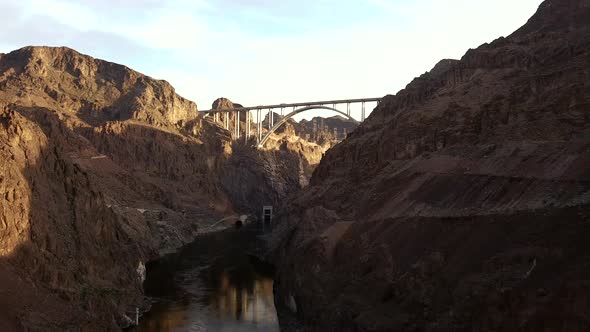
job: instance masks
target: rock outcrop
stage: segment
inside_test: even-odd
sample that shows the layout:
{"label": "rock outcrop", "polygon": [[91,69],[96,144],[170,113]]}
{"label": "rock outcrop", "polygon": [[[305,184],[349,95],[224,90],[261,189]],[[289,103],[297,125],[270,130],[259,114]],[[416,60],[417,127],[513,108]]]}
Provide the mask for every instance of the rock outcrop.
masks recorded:
{"label": "rock outcrop", "polygon": [[[325,140],[324,144],[320,144],[312,138],[304,136],[304,132],[301,129],[300,124],[292,119],[290,119],[272,135],[265,145],[263,150],[267,153],[284,154],[295,156],[292,160],[296,162],[296,171],[300,187],[304,187],[308,185],[312,174],[327,150],[331,148],[332,144],[336,144],[336,140]],[[263,128],[267,127],[268,119],[268,115],[263,122]],[[275,119],[280,119],[280,115],[276,114]]]}
{"label": "rock outcrop", "polygon": [[356,122],[339,115],[326,118],[315,117],[309,121],[304,119],[300,121],[297,130],[298,135],[321,145],[325,145],[327,144],[331,147],[335,145],[346,138],[348,134],[355,130],[358,125]]}
{"label": "rock outcrop", "polygon": [[546,0],[527,24],[510,36],[468,51],[461,60],[444,60],[395,95],[386,96],[368,119],[343,142],[328,151],[314,173],[309,186],[281,210],[280,223],[273,236],[274,259],[279,268],[275,287],[281,303],[299,315],[308,330],[327,331],[582,331],[590,329],[590,272],[587,240],[590,235],[590,29],[590,2],[583,0]]}
{"label": "rock outcrop", "polygon": [[[359,123],[339,115],[325,118],[316,116],[310,120],[302,119],[300,122],[293,119],[289,119],[284,127],[278,128],[276,132],[279,137],[281,133],[298,136],[299,140],[314,143],[324,148],[325,151],[334,146],[346,138],[348,134],[355,130]],[[275,124],[284,117],[279,114],[273,112],[273,118]],[[268,113],[263,120],[263,128],[268,128],[269,118]]]}
{"label": "rock outcrop", "polygon": [[[304,119],[298,122],[291,118],[271,135],[270,139],[265,145],[265,150],[270,151],[281,151],[293,153],[298,156],[299,163],[300,179],[299,181],[302,187],[307,186],[313,172],[326,152],[345,138],[347,134],[351,132],[357,127],[357,123],[348,119],[338,116],[328,117],[330,118],[315,117],[309,121]],[[263,129],[268,128],[269,120],[269,114],[267,114],[262,123]],[[280,114],[273,113],[274,124],[283,118]]]}

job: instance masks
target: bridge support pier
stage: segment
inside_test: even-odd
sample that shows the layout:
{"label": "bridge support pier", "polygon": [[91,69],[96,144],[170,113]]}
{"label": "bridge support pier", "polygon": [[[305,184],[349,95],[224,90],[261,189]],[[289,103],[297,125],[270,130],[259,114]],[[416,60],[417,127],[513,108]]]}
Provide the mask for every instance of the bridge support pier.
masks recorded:
{"label": "bridge support pier", "polygon": [[365,119],[366,114],[365,111],[365,102],[362,102],[361,120],[362,123]]}
{"label": "bridge support pier", "polygon": [[[236,108],[234,109],[214,109],[200,112],[205,113],[204,118],[213,114],[213,122],[228,130],[230,126],[230,112],[236,115],[234,129],[232,136],[236,139],[241,139],[243,130],[247,143],[253,135],[257,142],[257,146],[261,147],[279,127],[295,115],[307,110],[314,109],[325,109],[337,112],[355,122],[358,121],[352,117],[351,104],[362,103],[361,112],[361,122],[367,118],[366,103],[376,102],[378,106],[382,98],[365,98],[361,99],[349,99],[325,101],[300,103],[284,104]],[[264,135],[263,116],[262,110],[268,110],[268,132]],[[246,126],[245,130],[240,128],[240,114],[245,111],[246,113]],[[338,104],[346,104],[346,112],[335,109]],[[275,120],[273,109],[280,109],[280,115],[277,122]],[[294,108],[292,112],[285,116],[285,110],[290,107]],[[256,122],[256,128],[254,129],[250,126]],[[250,111],[256,111],[256,115]],[[254,116],[256,116],[256,121],[254,121]],[[332,107],[325,106],[330,104]]]}
{"label": "bridge support pier", "polygon": [[262,138],[262,126],[261,115],[261,111],[259,108],[257,111],[257,144],[259,144]]}
{"label": "bridge support pier", "polygon": [[238,110],[236,118],[236,127],[235,129],[236,133],[236,139],[239,139],[240,137],[240,113]]}
{"label": "bridge support pier", "polygon": [[273,124],[272,125],[273,121],[273,114],[272,109],[269,109],[269,112],[267,118],[268,116],[268,129],[270,130],[272,128]]}
{"label": "bridge support pier", "polygon": [[247,143],[250,137],[250,111],[247,111],[246,114],[246,122],[245,139],[245,143]]}

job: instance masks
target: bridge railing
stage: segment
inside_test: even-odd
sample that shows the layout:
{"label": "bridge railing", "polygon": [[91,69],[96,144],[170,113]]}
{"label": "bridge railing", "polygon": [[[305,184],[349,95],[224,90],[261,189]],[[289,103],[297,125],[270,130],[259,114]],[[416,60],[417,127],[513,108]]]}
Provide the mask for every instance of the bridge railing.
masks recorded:
{"label": "bridge railing", "polygon": [[[274,125],[274,110],[280,109],[280,114],[283,119],[288,119],[299,113],[301,109],[310,110],[317,106],[320,109],[330,109],[327,105],[332,105],[331,109],[347,115],[351,119],[351,104],[361,104],[361,117],[360,122],[364,121],[366,117],[366,103],[374,102],[378,104],[382,99],[381,97],[373,98],[345,99],[295,103],[287,103],[268,105],[222,109],[213,109],[201,111],[199,113],[205,113],[205,117],[212,115],[215,122],[222,122],[227,130],[229,130],[230,113],[237,113],[234,119],[233,132],[233,136],[238,140],[241,136],[242,130],[240,130],[240,113],[246,112],[246,127],[243,131],[247,143],[252,135],[252,130],[250,122],[252,116],[251,111],[256,111],[256,116],[255,121],[256,125],[255,134],[257,138],[257,142],[256,146],[262,146],[263,138],[262,112],[268,110],[268,136],[277,129]],[[335,105],[342,105],[346,103],[346,112],[337,110]],[[293,109],[284,117],[284,110],[291,108]],[[221,119],[222,115],[224,115],[224,119]]]}
{"label": "bridge railing", "polygon": [[379,102],[382,100],[382,96],[377,98],[346,99],[340,100],[317,101],[315,102],[289,103],[278,104],[270,105],[266,105],[247,107],[234,108],[228,109],[214,109],[199,111],[204,113],[225,112],[237,112],[253,110],[261,110],[285,108],[294,107],[298,107],[321,106],[330,105],[351,104],[367,102]]}

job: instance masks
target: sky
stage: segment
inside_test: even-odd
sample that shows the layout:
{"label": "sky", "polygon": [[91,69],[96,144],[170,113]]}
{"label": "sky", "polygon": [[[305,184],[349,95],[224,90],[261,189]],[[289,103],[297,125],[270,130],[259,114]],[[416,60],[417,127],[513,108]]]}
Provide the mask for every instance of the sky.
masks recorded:
{"label": "sky", "polygon": [[209,109],[216,98],[225,97],[247,106],[322,100],[378,97],[395,93],[406,86],[411,80],[429,70],[440,60],[446,58],[459,59],[469,49],[509,34],[524,24],[542,2],[537,0],[167,0],[0,0],[0,53],[6,53],[27,45],[68,46],[88,55],[123,64],[152,77],[169,81],[179,94],[196,102],[200,110]]}

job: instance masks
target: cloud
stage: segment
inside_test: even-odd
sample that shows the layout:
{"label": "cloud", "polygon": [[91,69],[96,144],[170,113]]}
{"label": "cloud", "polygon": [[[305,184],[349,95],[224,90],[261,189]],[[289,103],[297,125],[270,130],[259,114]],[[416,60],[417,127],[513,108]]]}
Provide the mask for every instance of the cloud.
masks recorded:
{"label": "cloud", "polygon": [[378,8],[386,11],[390,14],[396,15],[403,14],[414,14],[420,8],[414,4],[416,3],[404,2],[397,2],[386,0],[364,0],[369,4],[378,7]]}
{"label": "cloud", "polygon": [[0,39],[4,48],[2,51],[7,52],[28,45],[69,46],[75,48],[81,52],[105,59],[128,64],[132,66],[136,59],[145,54],[152,54],[152,50],[120,34],[97,30],[81,30],[70,24],[64,23],[64,21],[55,19],[51,14],[40,14],[36,12],[29,12],[19,6],[0,2],[0,13],[4,28],[0,30]]}
{"label": "cloud", "polygon": [[216,97],[224,96],[246,105],[314,100],[380,96],[400,90],[415,77],[430,69],[442,58],[459,58],[469,49],[514,31],[532,15],[541,0],[497,0],[492,2],[480,0],[371,0],[357,1],[311,0],[240,0],[161,1],[143,0],[116,1],[66,0],[24,0],[18,3],[4,3],[0,0],[0,16],[6,28],[0,31],[2,46],[30,44],[67,45],[92,55],[123,63],[154,77],[170,81],[182,95],[198,102],[200,109],[207,108]]}

